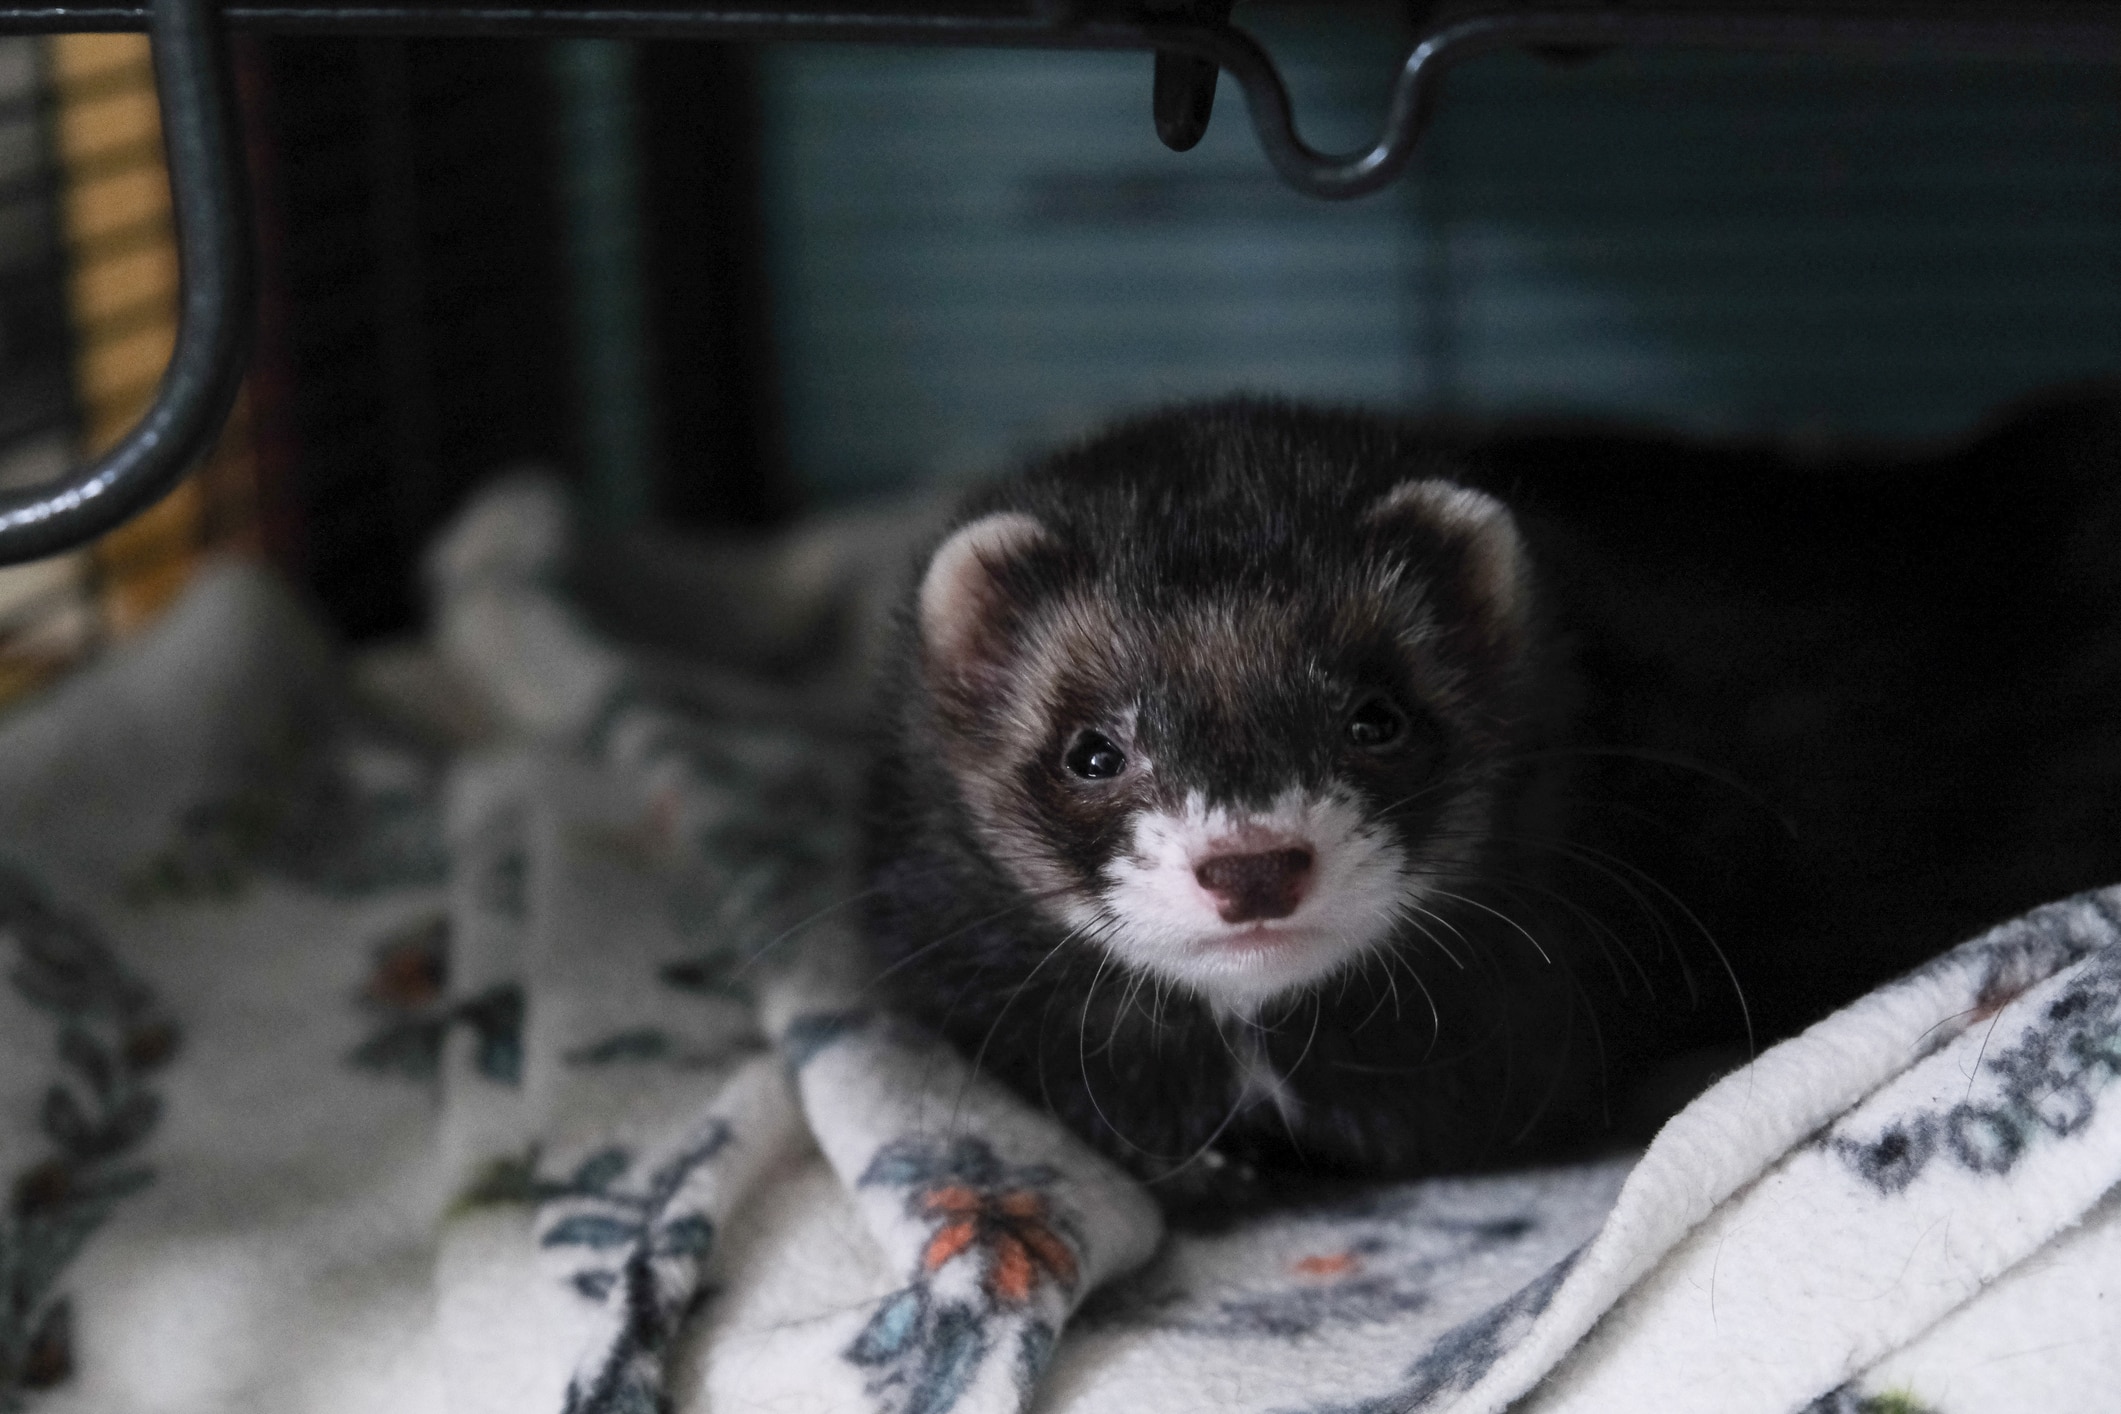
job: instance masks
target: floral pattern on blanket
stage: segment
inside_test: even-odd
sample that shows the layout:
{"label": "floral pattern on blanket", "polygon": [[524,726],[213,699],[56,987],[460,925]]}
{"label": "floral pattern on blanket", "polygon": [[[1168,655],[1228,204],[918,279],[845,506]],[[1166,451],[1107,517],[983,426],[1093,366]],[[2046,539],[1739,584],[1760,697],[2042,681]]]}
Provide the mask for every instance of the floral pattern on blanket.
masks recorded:
{"label": "floral pattern on blanket", "polygon": [[447,863],[439,820],[439,766],[410,747],[353,724],[326,721],[296,724],[275,748],[257,756],[234,787],[189,805],[177,816],[167,843],[130,872],[125,895],[137,907],[163,902],[235,901],[263,874],[328,894],[346,896],[441,882]]}
{"label": "floral pattern on blanket", "polygon": [[[1071,1295],[1078,1284],[1080,1237],[1071,1216],[1059,1211],[1049,1191],[1057,1175],[1048,1165],[1006,1165],[987,1142],[971,1134],[945,1139],[922,1138],[894,1141],[881,1148],[861,1176],[857,1186],[904,1189],[906,1214],[929,1231],[910,1284],[885,1299],[843,1355],[846,1360],[873,1372],[866,1389],[892,1414],[944,1414],[956,1406],[997,1338],[997,1316],[1023,1314],[1041,1288],[1050,1284]],[[1035,1318],[1017,1324],[1014,1363],[1018,1384],[1028,1392],[1046,1363],[1056,1335],[1053,1325]]]}
{"label": "floral pattern on blanket", "polygon": [[591,1260],[571,1276],[571,1286],[586,1299],[615,1306],[621,1329],[594,1366],[568,1385],[564,1414],[623,1414],[656,1408],[662,1397],[662,1356],[684,1319],[706,1294],[699,1277],[714,1243],[715,1224],[708,1214],[682,1200],[689,1183],[729,1144],[729,1125],[715,1120],[676,1154],[629,1187],[626,1183],[636,1158],[621,1147],[603,1150],[582,1161],[563,1190],[545,1195],[545,1203],[561,1205],[561,1215],[541,1232],[542,1247],[581,1249]]}
{"label": "floral pattern on blanket", "polygon": [[[1409,1185],[1321,1199],[1258,1220],[1229,1243],[1245,1254],[1234,1269],[1228,1258],[1209,1267],[1185,1263],[1175,1247],[1145,1271],[1090,1298],[1072,1325],[1087,1331],[1108,1328],[1234,1340],[1303,1339],[1319,1331],[1388,1323],[1433,1307],[1437,1290],[1469,1265],[1492,1261],[1539,1234],[1550,1216],[1530,1197],[1501,1211],[1468,1213],[1437,1204],[1429,1185]],[[1224,1245],[1215,1238],[1187,1240],[1187,1249]],[[1298,1254],[1283,1256],[1283,1247],[1293,1241]]]}
{"label": "floral pattern on blanket", "polygon": [[1549,1271],[1493,1307],[1447,1331],[1409,1368],[1406,1385],[1393,1397],[1361,1406],[1361,1414],[1395,1414],[1432,1407],[1440,1397],[1470,1390],[1504,1354],[1524,1338],[1538,1317],[1545,1311],[1575,1262],[1574,1253]]}
{"label": "floral pattern on blanket", "polygon": [[665,912],[676,933],[703,945],[697,965],[676,964],[664,974],[669,985],[750,999],[743,969],[790,939],[845,861],[852,843],[845,785],[850,772],[844,754],[808,733],[708,719],[629,684],[616,689],[583,736],[585,750],[646,791],[645,816],[625,841],[610,841],[654,861]]}
{"label": "floral pattern on blanket", "polygon": [[716,1238],[716,1223],[702,1200],[708,1167],[730,1144],[734,1133],[726,1120],[714,1117],[688,1136],[675,1153],[653,1165],[629,1147],[613,1145],[588,1154],[559,1177],[541,1177],[537,1151],[493,1163],[457,1202],[458,1210],[511,1202],[539,1205],[538,1244],[545,1251],[576,1258],[566,1282],[578,1298],[608,1311],[616,1330],[566,1388],[564,1414],[633,1414],[665,1408],[662,1359],[672,1339],[709,1293],[701,1278]]}
{"label": "floral pattern on blanket", "polygon": [[2066,1138],[2082,1130],[2095,1115],[2106,1091],[2121,1074],[2121,955],[2108,952],[2046,1006],[2041,1023],[1995,1055],[1985,1054],[1965,1098],[1944,1109],[1924,1109],[1900,1116],[1878,1134],[1860,1139],[1837,1133],[1827,1139],[1828,1148],[1881,1195],[1899,1194],[1939,1160],[1977,1174],[2009,1174],[2034,1143]]}
{"label": "floral pattern on blanket", "polygon": [[356,1002],[376,1019],[373,1031],[346,1057],[351,1064],[373,1072],[424,1081],[437,1079],[444,1037],[452,1027],[464,1026],[475,1036],[474,1066],[484,1078],[510,1087],[520,1082],[524,994],[520,983],[500,983],[467,998],[449,998],[449,924],[445,915],[426,916],[385,936],[375,947],[372,967]]}
{"label": "floral pattern on blanket", "polygon": [[68,1266],[119,1203],[151,1182],[154,1172],[137,1154],[162,1117],[162,1102],[148,1081],[176,1052],[180,1033],[146,984],[126,968],[92,924],[53,905],[35,880],[0,866],[0,933],[15,944],[7,981],[18,998],[56,1023],[55,1072],[39,1108],[38,1123],[48,1153],[11,1177],[6,1209],[0,1215],[0,1410],[20,1409],[24,1393],[60,1383],[74,1371],[72,1307],[58,1287]]}

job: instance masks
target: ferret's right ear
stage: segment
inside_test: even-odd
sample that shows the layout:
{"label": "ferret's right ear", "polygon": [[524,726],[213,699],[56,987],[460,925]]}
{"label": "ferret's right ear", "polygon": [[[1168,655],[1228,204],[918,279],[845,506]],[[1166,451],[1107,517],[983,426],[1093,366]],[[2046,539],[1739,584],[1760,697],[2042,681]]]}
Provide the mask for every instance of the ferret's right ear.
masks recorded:
{"label": "ferret's right ear", "polygon": [[987,676],[1006,659],[1016,615],[1007,584],[1010,568],[1053,541],[1043,526],[1031,516],[1013,511],[988,515],[956,530],[934,553],[919,587],[917,611],[923,661],[931,679],[978,691]]}

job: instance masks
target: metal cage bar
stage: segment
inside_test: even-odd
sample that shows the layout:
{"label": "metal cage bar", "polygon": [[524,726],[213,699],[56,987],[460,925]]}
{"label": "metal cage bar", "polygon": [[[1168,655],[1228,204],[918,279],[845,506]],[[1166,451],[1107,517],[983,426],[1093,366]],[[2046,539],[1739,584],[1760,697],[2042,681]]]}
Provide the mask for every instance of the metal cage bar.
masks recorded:
{"label": "metal cage bar", "polygon": [[1498,8],[1443,18],[1422,35],[1401,63],[1381,133],[1366,150],[1322,153],[1300,137],[1286,86],[1270,55],[1248,32],[1226,20],[1226,4],[1141,0],[1140,4],[1000,3],[916,6],[822,0],[807,6],[757,7],[710,3],[507,0],[146,0],[142,3],[0,3],[0,34],[145,29],[153,51],[176,218],[181,284],[178,341],[153,406],[117,446],[61,482],[0,495],[0,565],[32,559],[84,544],[157,499],[179,480],[215,436],[235,395],[247,351],[254,299],[245,174],[230,94],[224,27],[303,33],[795,40],[1154,52],[1160,56],[1156,111],[1167,141],[1179,147],[1198,137],[1217,72],[1228,72],[1244,92],[1253,127],[1270,162],[1290,186],[1319,198],[1348,199],[1380,189],[1404,170],[1433,111],[1442,79],[1455,63],[1499,49],[1531,45],[1586,51],[1623,46],[1829,53],[1862,56],[1991,57],[2103,63],[2121,62],[2121,3],[1796,9],[1761,6]]}
{"label": "metal cage bar", "polygon": [[19,563],[73,548],[113,528],[158,499],[178,481],[220,430],[239,386],[252,332],[254,297],[246,176],[233,105],[224,37],[212,0],[154,0],[142,16],[149,33],[170,175],[180,270],[178,329],[171,357],[149,409],[114,447],[59,482],[0,493],[0,564]]}

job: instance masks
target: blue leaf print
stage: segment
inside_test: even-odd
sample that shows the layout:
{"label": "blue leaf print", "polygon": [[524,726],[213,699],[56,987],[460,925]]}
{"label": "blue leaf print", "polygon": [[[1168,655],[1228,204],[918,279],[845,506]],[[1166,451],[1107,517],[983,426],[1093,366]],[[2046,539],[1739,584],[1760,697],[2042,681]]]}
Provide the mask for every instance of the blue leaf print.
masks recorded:
{"label": "blue leaf print", "polygon": [[[64,1382],[74,1373],[74,1331],[71,1302],[62,1297],[47,1309],[21,1353],[18,1370],[13,1372],[21,1387],[32,1390],[46,1389]],[[5,1398],[5,1391],[0,1389],[0,1398]]]}
{"label": "blue leaf print", "polygon": [[152,1179],[152,1170],[142,1166],[127,1168],[104,1168],[100,1170],[69,1170],[66,1177],[67,1196],[74,1201],[86,1203],[112,1203],[144,1188]]}
{"label": "blue leaf print", "polygon": [[541,1240],[541,1246],[548,1248],[563,1246],[585,1246],[598,1250],[606,1250],[629,1244],[641,1235],[641,1225],[636,1222],[599,1215],[581,1214],[566,1218],[549,1230]]}
{"label": "blue leaf print", "polygon": [[432,1018],[417,1018],[386,1026],[356,1047],[346,1058],[352,1064],[373,1072],[398,1075],[415,1080],[432,1080],[437,1073],[446,1020]]}
{"label": "blue leaf print", "polygon": [[590,1200],[623,1216],[577,1213],[558,1224],[544,1239],[544,1246],[581,1245],[605,1252],[621,1247],[630,1248],[612,1265],[575,1274],[570,1283],[579,1296],[613,1306],[621,1324],[592,1374],[581,1374],[570,1386],[564,1409],[572,1414],[663,1414],[669,1405],[660,1392],[660,1363],[668,1345],[707,1294],[696,1267],[711,1248],[716,1229],[708,1215],[695,1211],[669,1214],[692,1176],[732,1141],[729,1123],[716,1117],[695,1133],[683,1150],[638,1179],[635,1192],[620,1182],[632,1165],[628,1151],[614,1146],[590,1157],[579,1166],[564,1196]]}
{"label": "blue leaf print", "polygon": [[88,1032],[77,1026],[68,1025],[59,1034],[59,1054],[64,1061],[82,1074],[98,1099],[108,1101],[116,1081],[116,1070],[109,1055]]}
{"label": "blue leaf print", "polygon": [[617,1273],[609,1270],[597,1269],[576,1273],[570,1279],[570,1283],[577,1292],[591,1300],[601,1302],[609,1292],[617,1279]]}
{"label": "blue leaf print", "polygon": [[673,1220],[658,1231],[655,1246],[657,1256],[701,1257],[711,1249],[715,1230],[713,1222],[704,1215],[691,1214]]}
{"label": "blue leaf print", "polygon": [[934,1323],[934,1332],[918,1382],[906,1405],[905,1414],[945,1414],[957,1404],[978,1368],[986,1347],[984,1324],[979,1313],[969,1306],[953,1305],[941,1309]]}
{"label": "blue leaf print", "polygon": [[1472,1387],[1521,1338],[1532,1321],[1542,1314],[1582,1253],[1580,1246],[1543,1274],[1495,1306],[1459,1324],[1439,1337],[1408,1371],[1408,1382],[1396,1394],[1402,1408],[1423,1406],[1445,1392],[1461,1392]]}
{"label": "blue leaf print", "polygon": [[1018,1343],[1016,1377],[1019,1389],[1028,1397],[1035,1389],[1038,1379],[1049,1360],[1057,1340],[1056,1332],[1053,1326],[1043,1321],[1032,1321],[1021,1332]]}
{"label": "blue leaf print", "polygon": [[701,1165],[713,1159],[730,1141],[732,1133],[726,1122],[716,1121],[702,1138],[657,1170],[650,1185],[655,1192],[650,1201],[659,1209],[670,1201],[689,1175]]}
{"label": "blue leaf print", "polygon": [[145,1138],[159,1122],[162,1101],[158,1095],[144,1092],[134,1092],[121,1102],[110,1108],[107,1121],[98,1134],[92,1157],[104,1158],[130,1147]]}
{"label": "blue leaf print", "polygon": [[819,1054],[841,1038],[865,1024],[868,1019],[866,1011],[812,1013],[795,1019],[783,1033],[782,1046],[788,1065],[792,1070],[800,1071]]}
{"label": "blue leaf print", "polygon": [[90,1146],[93,1132],[89,1121],[72,1094],[64,1086],[54,1085],[47,1090],[40,1113],[40,1126],[46,1136],[62,1149],[71,1153],[78,1153]]}
{"label": "blue leaf print", "polygon": [[520,1082],[522,1058],[521,1038],[525,1008],[523,990],[519,984],[500,984],[454,1007],[451,1016],[472,1026],[477,1042],[475,1065],[481,1075],[500,1084],[515,1085]]}
{"label": "blue leaf print", "polygon": [[610,1147],[591,1155],[578,1166],[570,1182],[572,1187],[581,1192],[600,1193],[627,1171],[631,1161],[630,1155],[623,1147]]}
{"label": "blue leaf print", "polygon": [[909,1187],[931,1177],[937,1166],[925,1151],[917,1147],[895,1142],[880,1149],[858,1179],[858,1186]]}
{"label": "blue leaf print", "polygon": [[578,1380],[570,1383],[561,1414],[668,1414],[672,1404],[664,1397],[654,1366],[644,1369],[630,1366],[613,1373],[609,1379],[600,1379],[587,1385]]}
{"label": "blue leaf print", "polygon": [[21,1394],[61,1384],[73,1376],[76,1361],[71,1302],[56,1289],[68,1267],[121,1200],[150,1182],[150,1168],[114,1162],[145,1139],[158,1121],[162,1104],[143,1079],[173,1056],[178,1040],[175,1025],[158,1011],[152,991],[130,973],[87,924],[54,910],[35,882],[0,864],[0,942],[15,964],[0,975],[26,1002],[55,1015],[58,1073],[43,1092],[37,1120],[52,1150],[0,1179],[0,1342],[0,1409],[20,1409]]}
{"label": "blue leaf print", "polygon": [[903,1289],[885,1301],[846,1352],[846,1358],[859,1365],[878,1365],[890,1362],[909,1348],[919,1331],[927,1300],[925,1287],[917,1285]]}
{"label": "blue leaf print", "polygon": [[475,1063],[477,1069],[482,1076],[501,1084],[513,1086],[520,1082],[522,1063],[520,1039],[513,1036],[482,1034],[479,1038]]}

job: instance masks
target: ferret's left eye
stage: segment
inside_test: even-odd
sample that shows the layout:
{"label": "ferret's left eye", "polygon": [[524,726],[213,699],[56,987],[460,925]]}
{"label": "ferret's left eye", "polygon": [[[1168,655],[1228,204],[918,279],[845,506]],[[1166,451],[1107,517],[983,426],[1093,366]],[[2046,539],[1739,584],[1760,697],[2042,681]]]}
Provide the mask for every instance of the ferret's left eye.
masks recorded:
{"label": "ferret's left eye", "polygon": [[1344,733],[1349,744],[1359,750],[1370,753],[1383,753],[1398,747],[1407,738],[1410,723],[1406,711],[1390,697],[1382,693],[1372,693],[1359,700],[1346,719]]}
{"label": "ferret's left eye", "polygon": [[1086,730],[1078,735],[1064,758],[1064,764],[1071,773],[1086,780],[1101,780],[1119,776],[1126,768],[1126,757],[1117,745],[1100,733]]}

